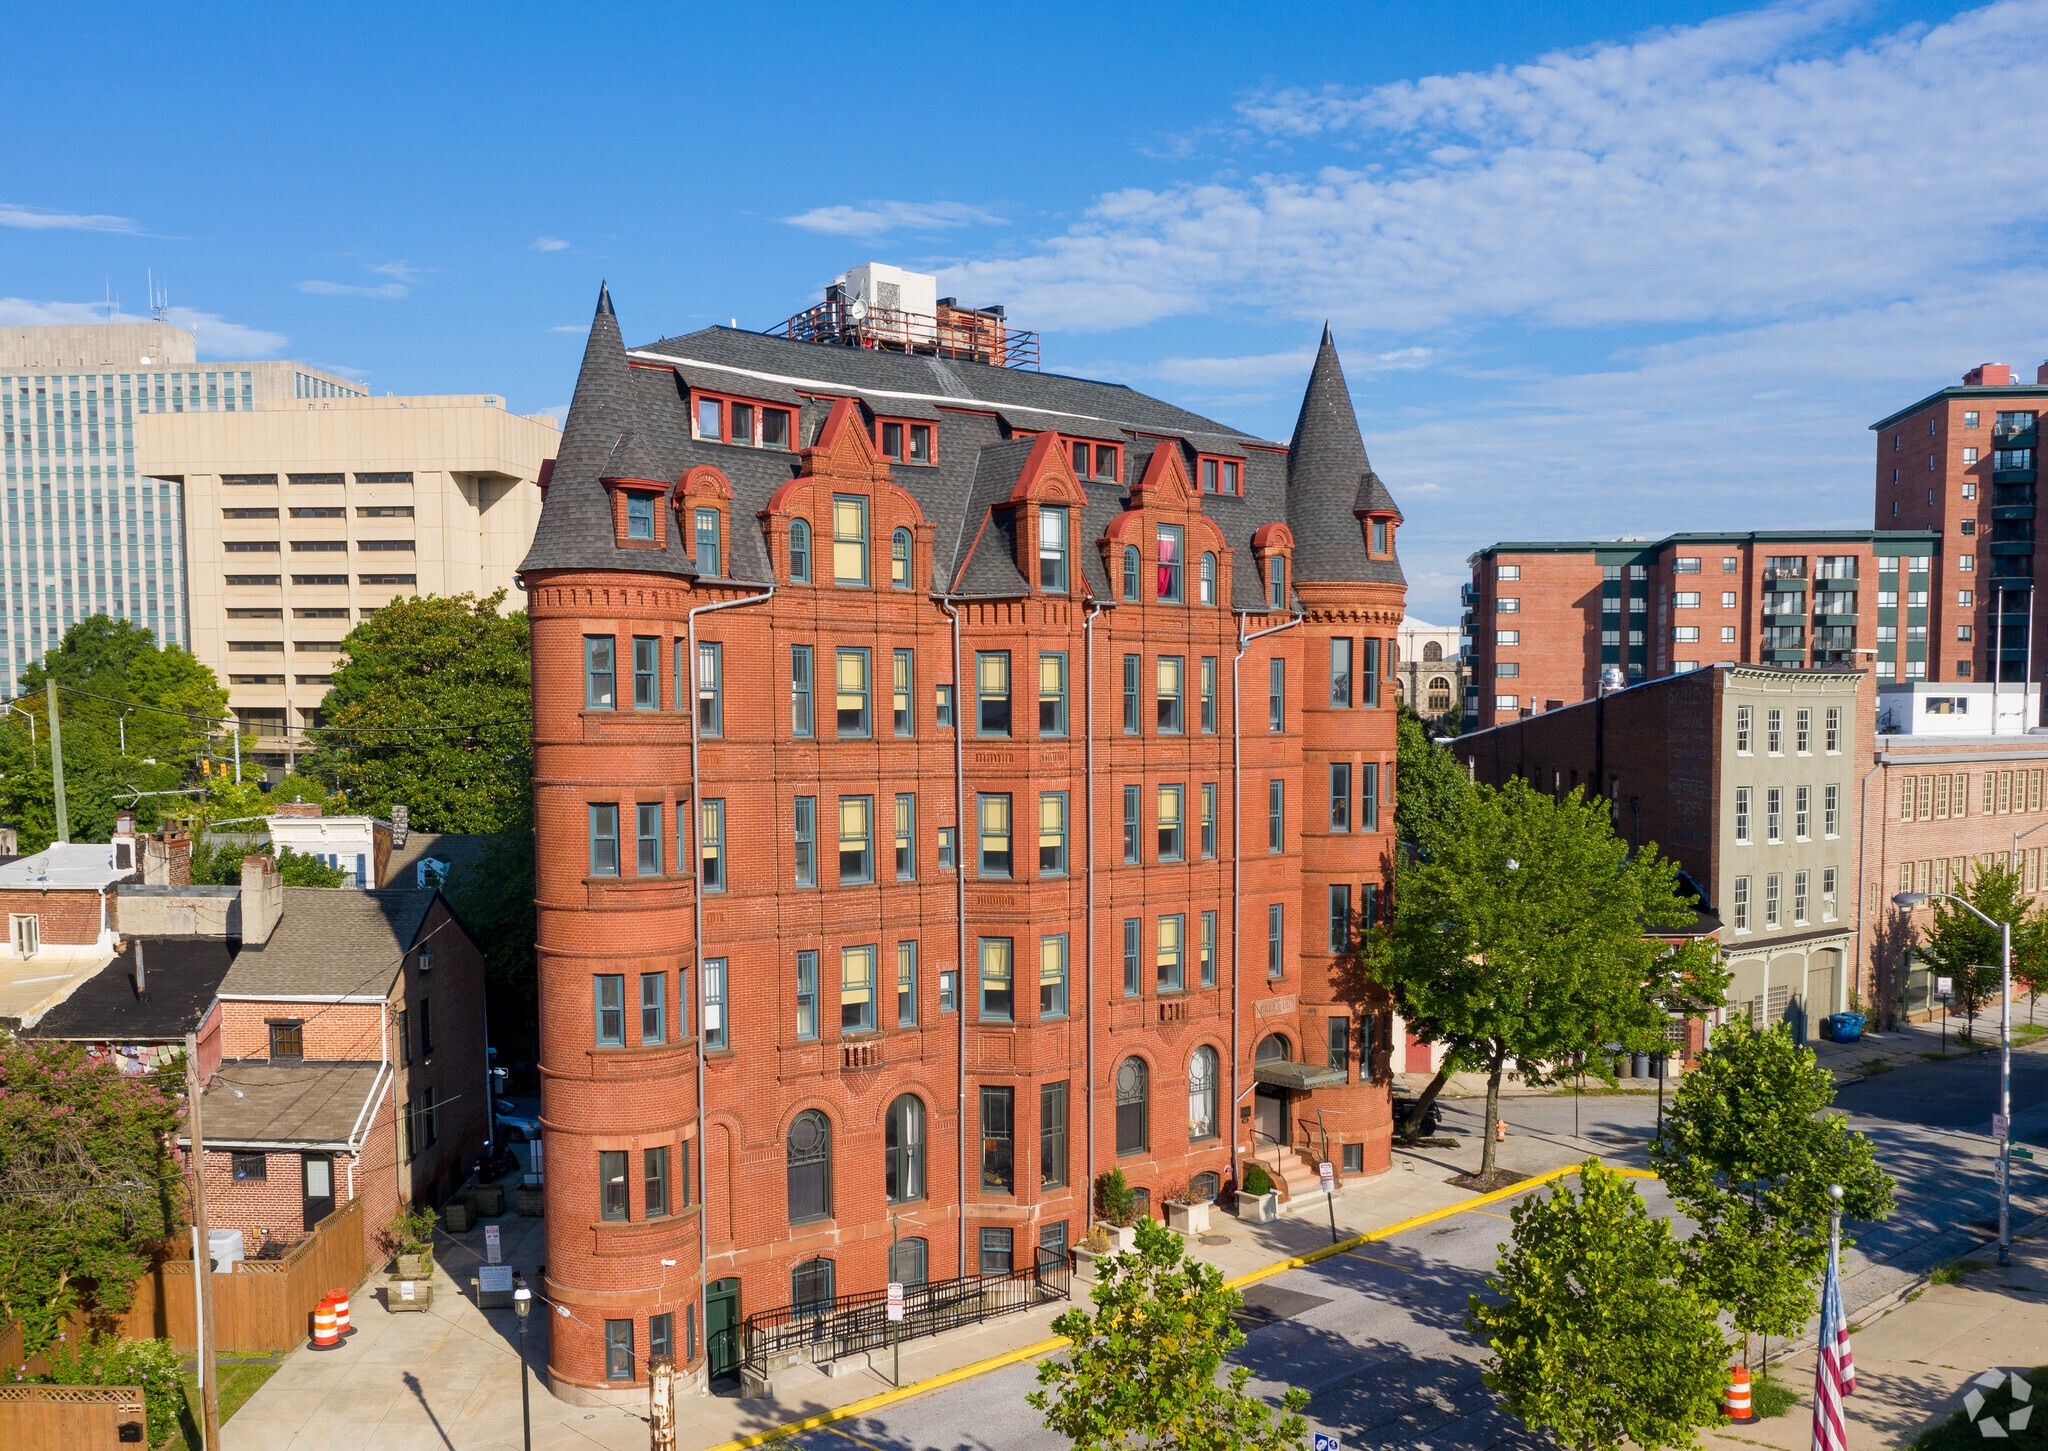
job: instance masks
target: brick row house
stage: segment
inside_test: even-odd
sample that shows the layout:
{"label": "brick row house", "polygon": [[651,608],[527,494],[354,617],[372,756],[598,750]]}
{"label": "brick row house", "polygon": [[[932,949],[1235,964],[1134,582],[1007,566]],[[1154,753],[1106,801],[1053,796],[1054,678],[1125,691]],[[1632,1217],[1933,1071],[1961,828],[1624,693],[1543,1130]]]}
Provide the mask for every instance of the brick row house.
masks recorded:
{"label": "brick row house", "polygon": [[832,346],[715,328],[627,352],[602,294],[533,550],[521,571],[533,626],[543,1107],[547,1160],[551,1380],[559,1395],[629,1399],[650,1354],[671,1354],[692,1382],[735,1371],[744,1316],[912,1282],[1025,1269],[1086,1233],[1094,1176],[1118,1166],[1149,1201],[1227,1189],[1254,1153],[1296,1185],[1314,1182],[1303,1153],[1328,1154],[1348,1181],[1388,1167],[1385,1009],[1362,988],[1346,955],[1359,922],[1387,910],[1394,804],[1394,649],[1405,589],[1394,547],[1400,512],[1367,461],[1334,345],[1325,332],[1291,444],[1273,445],[1128,389],[947,355],[945,346]]}

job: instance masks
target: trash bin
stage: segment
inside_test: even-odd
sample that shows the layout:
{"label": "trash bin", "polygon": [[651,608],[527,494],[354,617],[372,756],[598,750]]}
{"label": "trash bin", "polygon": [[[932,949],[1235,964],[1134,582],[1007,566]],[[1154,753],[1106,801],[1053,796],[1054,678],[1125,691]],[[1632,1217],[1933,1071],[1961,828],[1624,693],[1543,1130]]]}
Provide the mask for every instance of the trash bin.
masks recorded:
{"label": "trash bin", "polygon": [[1859,1042],[1866,1020],[1866,1015],[1858,1013],[1845,1012],[1831,1015],[1827,1020],[1831,1030],[1831,1037],[1838,1042]]}
{"label": "trash bin", "polygon": [[1633,1055],[1633,1076],[1640,1079],[1646,1079],[1651,1076],[1650,1063],[1651,1054],[1639,1052]]}

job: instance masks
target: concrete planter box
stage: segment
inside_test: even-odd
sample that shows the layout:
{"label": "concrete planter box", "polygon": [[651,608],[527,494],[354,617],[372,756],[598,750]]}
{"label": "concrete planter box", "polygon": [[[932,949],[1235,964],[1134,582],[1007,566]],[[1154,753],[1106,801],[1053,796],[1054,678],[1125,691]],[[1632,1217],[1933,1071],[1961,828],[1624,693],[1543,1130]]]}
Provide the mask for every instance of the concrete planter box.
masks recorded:
{"label": "concrete planter box", "polygon": [[1235,1216],[1242,1222],[1261,1224],[1274,1222],[1278,1216],[1278,1191],[1269,1192],[1263,1195],[1253,1195],[1240,1190],[1236,1198]]}
{"label": "concrete planter box", "polygon": [[453,1199],[444,1208],[444,1224],[447,1231],[453,1234],[465,1233],[471,1228],[473,1213],[471,1203],[464,1199]]}
{"label": "concrete planter box", "polygon": [[494,1182],[471,1186],[469,1197],[475,1216],[481,1218],[496,1218],[505,1212],[505,1189],[503,1184]]}
{"label": "concrete planter box", "polygon": [[394,1275],[388,1283],[386,1294],[386,1309],[392,1313],[428,1310],[432,1299],[432,1284],[431,1279]]}
{"label": "concrete planter box", "polygon": [[416,1280],[424,1280],[430,1277],[429,1259],[425,1252],[419,1253],[401,1253],[396,1256],[396,1270],[393,1279]]}
{"label": "concrete planter box", "polygon": [[522,1185],[515,1191],[515,1204],[516,1212],[520,1217],[543,1218],[545,1201],[544,1189],[537,1185]]}
{"label": "concrete planter box", "polygon": [[1127,1252],[1136,1249],[1137,1238],[1135,1226],[1121,1227],[1099,1222],[1096,1225],[1109,1235],[1112,1243],[1109,1253]]}
{"label": "concrete planter box", "polygon": [[1209,1232],[1211,1204],[1207,1199],[1190,1202],[1168,1201],[1166,1207],[1169,1228],[1185,1235],[1197,1235]]}

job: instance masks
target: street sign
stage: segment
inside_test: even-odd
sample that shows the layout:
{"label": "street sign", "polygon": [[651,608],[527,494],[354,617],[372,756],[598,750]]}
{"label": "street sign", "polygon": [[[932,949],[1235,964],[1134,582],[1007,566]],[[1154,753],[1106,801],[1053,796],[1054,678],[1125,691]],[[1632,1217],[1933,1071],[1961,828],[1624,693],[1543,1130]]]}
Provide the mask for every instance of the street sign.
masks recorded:
{"label": "street sign", "polygon": [[1322,1193],[1329,1195],[1334,1193],[1335,1183],[1335,1173],[1332,1163],[1328,1161],[1322,1161],[1319,1165],[1319,1172]]}
{"label": "street sign", "polygon": [[499,1265],[502,1261],[500,1226],[495,1224],[485,1225],[485,1237],[488,1265]]}
{"label": "street sign", "polygon": [[1315,1432],[1313,1438],[1313,1451],[1341,1451],[1340,1437],[1334,1433]]}
{"label": "street sign", "polygon": [[904,1318],[904,1287],[902,1283],[891,1281],[887,1287],[887,1302],[886,1319],[891,1322],[901,1322]]}
{"label": "street sign", "polygon": [[2023,1147],[2011,1147],[2010,1156],[2017,1159],[2032,1160],[2036,1157],[2030,1149]]}
{"label": "street sign", "polygon": [[1935,978],[1935,989],[1936,995],[1944,998],[1953,996],[1953,978],[1944,976]]}
{"label": "street sign", "polygon": [[1992,1128],[1991,1135],[1994,1139],[2002,1142],[2009,1138],[2009,1120],[2005,1114],[1995,1114],[1992,1119]]}

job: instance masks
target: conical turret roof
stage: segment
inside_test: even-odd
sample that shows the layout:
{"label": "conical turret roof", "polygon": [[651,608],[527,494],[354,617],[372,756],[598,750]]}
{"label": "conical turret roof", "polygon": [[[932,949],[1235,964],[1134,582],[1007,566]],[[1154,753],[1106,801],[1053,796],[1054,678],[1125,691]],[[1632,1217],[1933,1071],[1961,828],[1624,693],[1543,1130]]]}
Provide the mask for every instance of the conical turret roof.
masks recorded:
{"label": "conical turret roof", "polygon": [[1405,584],[1397,561],[1369,559],[1356,515],[1366,511],[1400,513],[1389,491],[1370,466],[1331,329],[1326,323],[1289,448],[1287,497],[1289,525],[1295,537],[1294,575],[1299,580],[1369,580]]}

